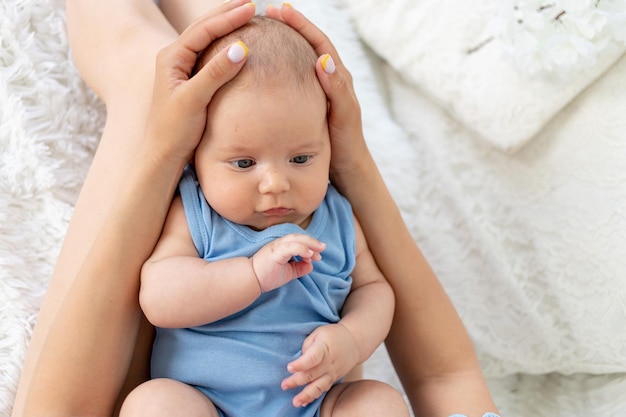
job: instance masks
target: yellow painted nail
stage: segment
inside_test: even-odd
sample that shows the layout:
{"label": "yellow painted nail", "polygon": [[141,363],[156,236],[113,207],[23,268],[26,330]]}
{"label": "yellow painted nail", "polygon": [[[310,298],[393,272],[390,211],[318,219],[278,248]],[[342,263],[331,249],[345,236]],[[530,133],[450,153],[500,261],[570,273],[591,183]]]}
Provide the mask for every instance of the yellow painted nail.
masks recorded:
{"label": "yellow painted nail", "polygon": [[238,63],[242,61],[248,54],[249,50],[245,43],[241,41],[238,41],[232,44],[227,53],[227,56],[232,63]]}
{"label": "yellow painted nail", "polygon": [[292,4],[288,2],[283,2],[282,5],[285,6],[293,8]]}
{"label": "yellow painted nail", "polygon": [[333,74],[335,70],[336,69],[335,64],[331,56],[327,53],[322,57],[321,64],[323,70],[328,74]]}

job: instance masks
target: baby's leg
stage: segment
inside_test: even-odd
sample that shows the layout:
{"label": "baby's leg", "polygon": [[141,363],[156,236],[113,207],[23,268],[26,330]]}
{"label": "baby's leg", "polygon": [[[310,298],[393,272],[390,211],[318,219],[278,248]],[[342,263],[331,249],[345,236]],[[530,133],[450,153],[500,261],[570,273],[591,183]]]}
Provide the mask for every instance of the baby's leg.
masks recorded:
{"label": "baby's leg", "polygon": [[409,413],[407,405],[399,392],[392,387],[382,382],[371,380],[360,380],[362,381],[347,382],[334,386],[328,393],[324,399],[321,408],[320,417],[377,417],[381,416],[390,417],[409,417]]}
{"label": "baby's leg", "polygon": [[123,403],[120,413],[120,417],[138,417],[143,416],[162,417],[219,417],[217,410],[211,401],[202,393],[193,387],[177,381],[168,379],[155,379],[142,384],[133,391]]}

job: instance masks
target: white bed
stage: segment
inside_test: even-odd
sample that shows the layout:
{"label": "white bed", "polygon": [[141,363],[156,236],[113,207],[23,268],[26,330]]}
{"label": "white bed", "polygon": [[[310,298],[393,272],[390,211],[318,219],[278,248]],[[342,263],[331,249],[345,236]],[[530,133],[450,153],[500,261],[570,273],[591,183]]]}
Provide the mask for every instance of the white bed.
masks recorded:
{"label": "white bed", "polygon": [[[376,2],[369,0],[290,1],[323,28],[335,42],[353,75],[362,106],[368,143],[414,235],[451,296],[469,330],[503,416],[626,416],[626,259],[626,118],[626,61],[623,44],[614,43],[601,50],[593,64],[564,78],[530,76],[502,55],[504,41],[486,38],[486,31],[503,2],[437,0]],[[69,56],[62,4],[52,0],[0,1],[0,415],[8,416],[32,326],[76,197],[104,121],[104,107],[82,82]],[[367,363],[366,374],[399,385],[383,348]]]}

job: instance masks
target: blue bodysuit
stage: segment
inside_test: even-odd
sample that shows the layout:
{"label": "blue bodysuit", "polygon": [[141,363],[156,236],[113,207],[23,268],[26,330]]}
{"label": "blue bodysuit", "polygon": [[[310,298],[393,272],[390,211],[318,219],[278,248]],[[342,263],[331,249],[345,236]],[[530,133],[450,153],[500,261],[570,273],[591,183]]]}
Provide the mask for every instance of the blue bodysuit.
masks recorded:
{"label": "blue bodysuit", "polygon": [[323,396],[305,408],[295,408],[290,402],[301,388],[285,391],[280,388],[281,381],[289,375],[286,369],[287,364],[300,356],[304,339],[319,326],[339,321],[342,307],[351,287],[351,273],[355,264],[355,238],[353,214],[349,202],[330,185],[323,203],[315,212],[306,231],[294,224],[279,224],[260,231],[228,221],[214,212],[205,200],[193,170],[187,167],[179,186],[180,192],[193,241],[201,257],[209,261],[245,256],[250,257],[268,242],[291,233],[305,233],[327,244],[320,261],[314,262],[314,271],[279,288],[263,294],[252,304],[243,310],[218,321],[193,328],[177,329],[158,329],[152,355],[152,377],[176,379],[197,388],[211,399],[223,417],[288,417],[317,416]]}

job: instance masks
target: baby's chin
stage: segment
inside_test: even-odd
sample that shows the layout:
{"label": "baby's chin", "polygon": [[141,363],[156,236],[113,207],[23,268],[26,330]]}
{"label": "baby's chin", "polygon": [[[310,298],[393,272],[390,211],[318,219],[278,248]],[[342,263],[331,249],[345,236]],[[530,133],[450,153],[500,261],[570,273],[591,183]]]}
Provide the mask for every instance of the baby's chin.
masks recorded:
{"label": "baby's chin", "polygon": [[256,221],[245,222],[241,223],[252,229],[256,231],[261,231],[266,229],[270,227],[282,224],[294,224],[302,228],[303,230],[307,228],[311,221],[312,215],[311,213],[310,215],[303,217],[298,218],[298,217],[286,215],[284,216],[263,216],[263,218]]}

